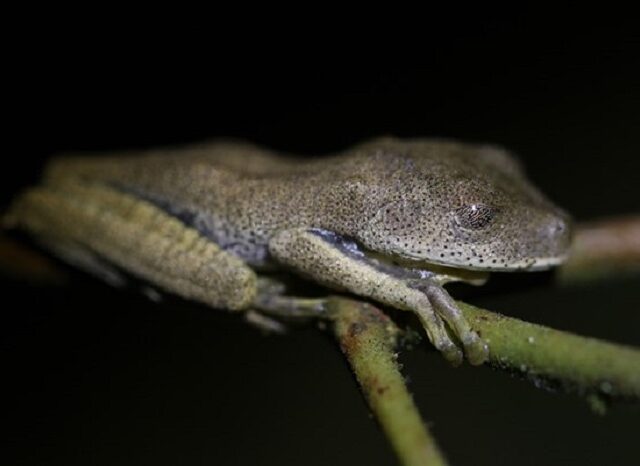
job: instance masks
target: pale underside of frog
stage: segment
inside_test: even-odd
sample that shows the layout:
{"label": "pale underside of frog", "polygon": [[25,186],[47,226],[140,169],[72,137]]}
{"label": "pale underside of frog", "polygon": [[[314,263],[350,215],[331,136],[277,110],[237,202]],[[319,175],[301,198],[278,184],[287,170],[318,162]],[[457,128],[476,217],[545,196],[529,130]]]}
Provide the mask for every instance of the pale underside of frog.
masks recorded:
{"label": "pale underside of frog", "polygon": [[382,137],[335,155],[304,159],[278,154],[243,143],[216,142],[175,149],[153,150],[136,153],[54,158],[47,168],[42,184],[18,196],[5,219],[5,224],[29,231],[63,258],[89,270],[107,270],[110,263],[163,289],[228,311],[257,309],[282,315],[307,302],[283,295],[287,291],[264,276],[274,270],[293,272],[333,289],[350,292],[398,309],[413,311],[419,318],[431,342],[454,364],[460,363],[464,354],[473,365],[485,362],[489,348],[471,327],[442,285],[454,280],[482,284],[490,271],[540,271],[563,263],[570,243],[569,219],[528,181],[518,163],[502,148],[437,140],[401,140]]}

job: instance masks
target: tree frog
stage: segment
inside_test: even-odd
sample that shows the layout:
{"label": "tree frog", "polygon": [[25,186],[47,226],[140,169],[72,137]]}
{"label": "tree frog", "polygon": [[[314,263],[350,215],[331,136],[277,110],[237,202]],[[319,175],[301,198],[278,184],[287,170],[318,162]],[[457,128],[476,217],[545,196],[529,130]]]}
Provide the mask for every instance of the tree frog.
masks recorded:
{"label": "tree frog", "polygon": [[538,271],[562,264],[570,242],[569,217],[542,195],[527,179],[518,163],[509,153],[498,147],[428,139],[405,140],[388,137],[366,142],[337,154],[304,160],[239,142],[211,142],[185,147],[89,157],[73,156],[54,158],[46,168],[42,183],[18,196],[5,218],[5,224],[28,230],[66,260],[117,280],[117,269],[123,269],[173,293],[222,309],[295,312],[295,299],[288,300],[282,288],[260,278],[273,269],[300,274],[330,288],[349,292],[417,315],[431,343],[451,362],[458,365],[465,355],[470,364],[482,364],[488,357],[488,347],[471,327],[442,285],[455,280],[482,284],[490,271]]}

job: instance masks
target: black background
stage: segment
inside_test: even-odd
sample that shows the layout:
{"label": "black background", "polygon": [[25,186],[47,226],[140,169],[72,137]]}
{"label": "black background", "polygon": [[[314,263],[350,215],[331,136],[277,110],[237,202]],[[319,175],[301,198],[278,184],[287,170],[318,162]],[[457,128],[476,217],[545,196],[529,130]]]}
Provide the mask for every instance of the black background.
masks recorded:
{"label": "black background", "polygon": [[[639,212],[640,74],[637,37],[613,26],[577,35],[569,31],[551,40],[540,37],[522,42],[524,30],[537,30],[536,22],[484,27],[442,41],[421,69],[400,70],[400,62],[377,60],[355,70],[317,60],[314,67],[283,66],[264,59],[239,66],[221,63],[209,55],[147,63],[146,52],[123,61],[88,51],[62,59],[55,51],[25,58],[11,70],[12,85],[7,87],[7,148],[0,177],[3,205],[22,187],[36,181],[44,159],[58,152],[126,149],[227,137],[248,139],[275,149],[314,155],[338,150],[369,137],[386,134],[409,137],[442,137],[499,143],[519,153],[532,179],[553,199],[580,220]],[[341,355],[328,336],[312,328],[302,328],[285,337],[265,337],[235,316],[170,299],[162,305],[150,302],[138,294],[119,292],[78,273],[62,288],[39,287],[17,279],[2,279],[1,343],[3,375],[2,422],[8,429],[0,455],[10,455],[6,464],[393,464],[393,455],[367,411]],[[575,396],[547,392],[487,368],[450,368],[425,345],[403,355],[404,369],[417,402],[451,461],[456,465],[513,464],[635,464],[639,407],[616,405],[605,418],[591,413],[584,401]],[[628,344],[640,344],[637,277],[559,290],[543,285],[547,280],[518,275],[495,278],[492,292],[462,290],[473,303],[539,323]]]}

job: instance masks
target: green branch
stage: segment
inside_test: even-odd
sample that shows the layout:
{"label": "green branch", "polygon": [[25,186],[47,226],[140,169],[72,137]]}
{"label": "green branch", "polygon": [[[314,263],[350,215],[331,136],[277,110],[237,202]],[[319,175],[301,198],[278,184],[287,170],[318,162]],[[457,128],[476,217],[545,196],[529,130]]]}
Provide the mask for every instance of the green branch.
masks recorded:
{"label": "green branch", "polygon": [[475,329],[488,344],[490,349],[490,365],[519,373],[536,384],[554,387],[588,396],[596,394],[608,398],[640,401],[640,350],[595,339],[584,337],[511,318],[463,303],[457,302],[460,308]]}
{"label": "green branch", "polygon": [[[537,385],[561,389],[589,397],[596,407],[602,407],[598,400],[615,398],[640,401],[640,350],[575,335],[522,321],[458,302],[461,310],[490,347],[489,365],[520,374]],[[446,461],[428,430],[406,386],[397,361],[397,341],[401,331],[384,313],[369,304],[333,295],[328,301],[327,307],[334,324],[334,333],[354,373],[369,406],[403,465],[447,465]]]}
{"label": "green branch", "polygon": [[334,322],[334,331],[343,352],[347,358],[372,412],[373,412],[402,464],[414,466],[424,465],[435,466],[443,466],[447,464],[435,441],[431,436],[417,409],[407,388],[396,359],[396,341],[399,331],[393,322],[383,313],[369,304],[343,298],[333,297],[328,301],[328,310]]}

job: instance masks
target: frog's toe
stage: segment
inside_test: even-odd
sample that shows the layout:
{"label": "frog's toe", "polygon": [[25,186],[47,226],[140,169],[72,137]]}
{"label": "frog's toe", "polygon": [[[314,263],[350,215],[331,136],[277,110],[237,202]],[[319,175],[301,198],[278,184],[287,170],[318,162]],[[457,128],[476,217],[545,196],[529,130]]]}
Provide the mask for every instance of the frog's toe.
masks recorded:
{"label": "frog's toe", "polygon": [[450,340],[437,344],[433,343],[436,347],[441,353],[444,358],[452,365],[456,367],[461,365],[463,361],[463,352]]}
{"label": "frog's toe", "polygon": [[472,328],[454,300],[449,295],[439,284],[429,284],[426,290],[426,292],[430,302],[438,316],[444,320],[460,342],[464,350],[466,356],[470,364],[475,365],[483,364],[488,359],[489,353],[488,346]]}
{"label": "frog's toe", "polygon": [[461,341],[464,347],[466,357],[471,365],[480,365],[487,361],[489,354],[489,349],[487,344],[474,332],[470,331],[461,338]]}
{"label": "frog's toe", "polygon": [[429,339],[438,351],[440,351],[444,358],[456,367],[461,364],[463,360],[463,353],[456,343],[452,339],[447,330],[444,322],[441,317],[436,314],[428,301],[425,301],[422,306],[415,307],[415,311],[425,330]]}

